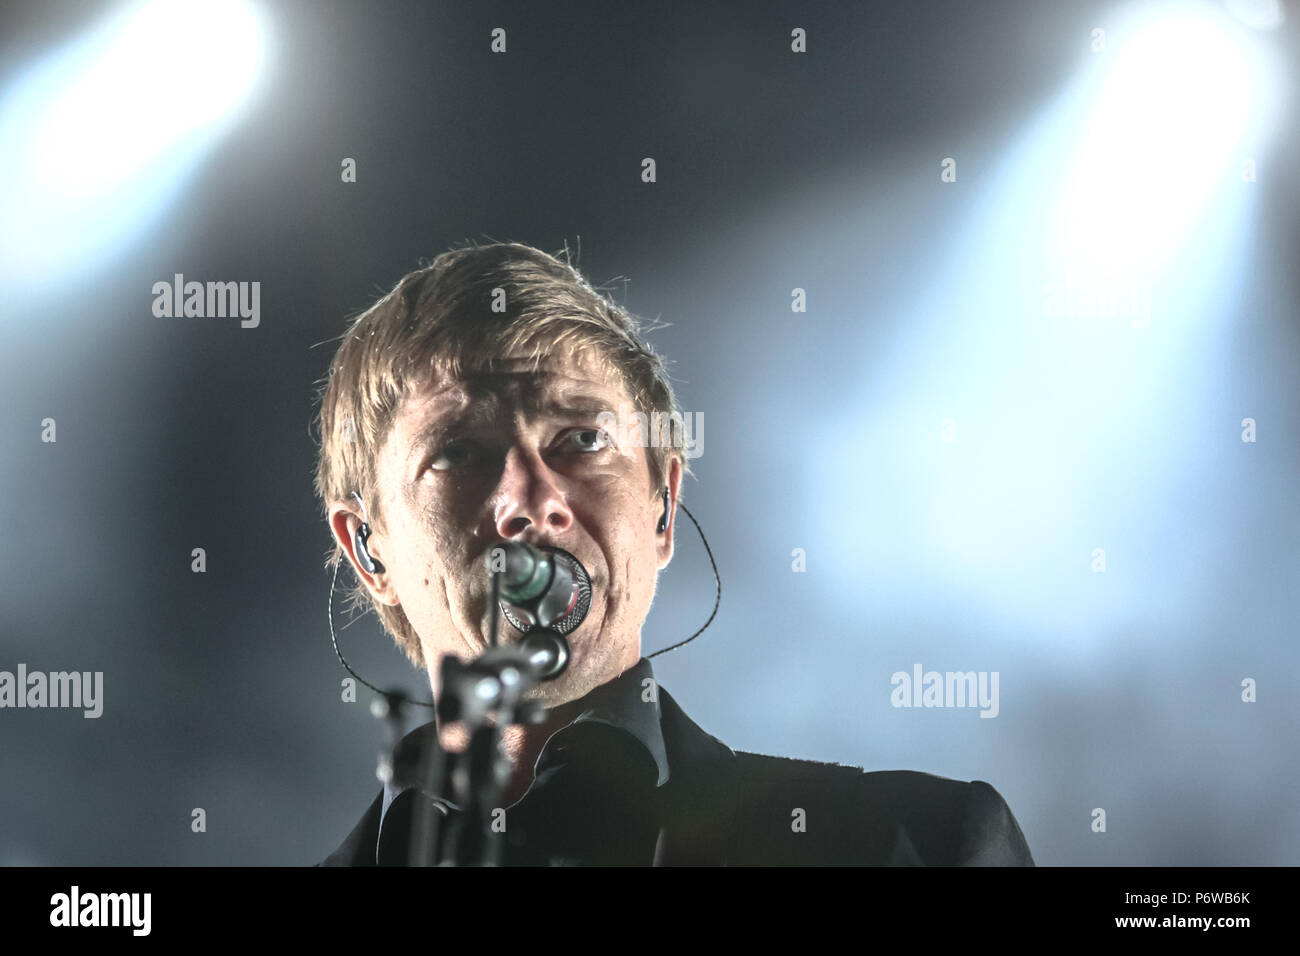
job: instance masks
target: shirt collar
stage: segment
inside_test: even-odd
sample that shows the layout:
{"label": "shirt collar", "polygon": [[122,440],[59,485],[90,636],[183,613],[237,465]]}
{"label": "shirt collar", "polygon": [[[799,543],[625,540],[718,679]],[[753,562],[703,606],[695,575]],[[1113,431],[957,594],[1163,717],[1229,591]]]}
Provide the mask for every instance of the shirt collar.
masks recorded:
{"label": "shirt collar", "polygon": [[[616,678],[590,692],[581,700],[582,710],[574,720],[551,735],[539,754],[535,767],[547,756],[557,736],[570,727],[587,722],[602,723],[624,731],[644,746],[654,760],[658,771],[657,786],[664,786],[671,777],[661,723],[662,717],[657,684],[650,661],[642,656],[637,664]],[[396,799],[408,791],[416,789],[414,774],[429,736],[435,732],[435,722],[431,721],[406,734],[396,749],[391,777],[385,784],[381,813],[380,828],[382,834],[384,818]],[[450,801],[440,798],[440,803],[455,807]]]}
{"label": "shirt collar", "polygon": [[[643,657],[634,666],[615,679],[595,689],[583,699],[584,707],[580,714],[569,726],[589,721],[603,723],[627,732],[647,749],[654,760],[658,771],[657,786],[665,785],[671,777],[661,723],[662,719],[657,683],[649,660]],[[553,734],[546,746],[550,746]]]}

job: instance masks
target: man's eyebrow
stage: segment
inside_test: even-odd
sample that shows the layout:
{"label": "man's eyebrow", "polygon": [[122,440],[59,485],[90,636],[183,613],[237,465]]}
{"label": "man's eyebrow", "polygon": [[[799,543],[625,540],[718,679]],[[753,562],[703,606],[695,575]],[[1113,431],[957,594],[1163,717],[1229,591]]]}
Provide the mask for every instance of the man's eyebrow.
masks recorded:
{"label": "man's eyebrow", "polygon": [[[451,431],[460,428],[490,424],[495,418],[493,410],[485,404],[476,403],[465,409],[461,409],[447,415],[436,417],[425,423],[411,438],[406,447],[406,459],[410,458],[423,449],[438,441],[440,437]],[[618,414],[618,409],[606,398],[584,394],[570,394],[551,397],[537,397],[526,403],[530,415],[560,419],[594,418],[602,413]]]}
{"label": "man's eyebrow", "polygon": [[603,412],[617,414],[617,408],[607,399],[586,395],[569,395],[545,400],[536,405],[535,409],[538,413],[553,417],[568,418],[598,415]]}
{"label": "man's eyebrow", "polygon": [[441,436],[455,429],[478,424],[491,420],[493,413],[490,407],[482,404],[475,404],[431,419],[418,429],[407,444],[405,457],[409,459],[421,450],[439,440]]}
{"label": "man's eyebrow", "polygon": [[406,456],[407,460],[414,455],[421,449],[432,443],[438,436],[449,428],[451,423],[445,419],[437,418],[428,422],[412,436],[406,447]]}

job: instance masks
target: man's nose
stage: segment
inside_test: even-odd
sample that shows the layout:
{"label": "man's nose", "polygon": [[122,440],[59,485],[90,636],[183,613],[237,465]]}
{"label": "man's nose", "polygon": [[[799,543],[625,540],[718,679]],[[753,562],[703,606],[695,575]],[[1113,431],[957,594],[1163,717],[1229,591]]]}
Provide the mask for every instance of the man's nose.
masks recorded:
{"label": "man's nose", "polygon": [[573,515],[565,500],[562,487],[555,474],[537,453],[515,446],[507,454],[498,490],[494,519],[497,534],[504,539],[511,539],[523,533],[531,527],[536,535],[567,531],[573,521]]}

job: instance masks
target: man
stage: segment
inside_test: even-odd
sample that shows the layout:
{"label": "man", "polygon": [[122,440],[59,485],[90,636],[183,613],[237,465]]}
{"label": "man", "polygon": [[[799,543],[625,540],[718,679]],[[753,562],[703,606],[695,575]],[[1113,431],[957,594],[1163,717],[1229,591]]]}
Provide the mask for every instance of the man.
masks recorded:
{"label": "man", "polygon": [[[523,244],[496,244],[450,251],[405,278],[346,332],[321,394],[318,487],[336,544],[330,561],[348,560],[359,582],[353,603],[370,604],[414,664],[427,669],[436,699],[443,654],[470,661],[488,646],[492,615],[487,558],[501,542],[516,541],[574,556],[591,577],[591,607],[568,637],[572,659],[561,677],[537,688],[543,722],[505,728],[502,743],[511,770],[501,798],[506,865],[793,864],[1033,864],[1023,836],[1006,803],[991,786],[908,772],[885,772],[733,751],[693,723],[655,678],[639,644],[659,573],[672,559],[685,456],[671,424],[683,420],[662,362],[644,341],[632,316],[588,284],[569,264]],[[451,755],[465,747],[464,727],[431,723],[409,734],[397,751],[397,772],[326,865],[405,864],[417,808],[450,822],[461,811],[448,792],[425,795],[408,773],[432,733]],[[666,436],[601,426],[630,419],[628,408],[670,428]],[[501,641],[517,642],[522,633],[502,620]]]}

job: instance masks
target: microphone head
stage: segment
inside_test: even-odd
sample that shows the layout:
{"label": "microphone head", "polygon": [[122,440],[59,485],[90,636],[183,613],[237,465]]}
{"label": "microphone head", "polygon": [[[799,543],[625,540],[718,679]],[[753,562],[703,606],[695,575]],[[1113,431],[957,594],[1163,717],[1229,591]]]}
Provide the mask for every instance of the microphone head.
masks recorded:
{"label": "microphone head", "polygon": [[539,679],[545,681],[553,680],[565,671],[569,661],[569,646],[564,637],[554,630],[546,628],[534,628],[527,633],[520,644],[520,648],[528,658]]}
{"label": "microphone head", "polygon": [[[504,591],[499,607],[506,620],[522,634],[536,627],[548,628],[562,635],[570,634],[584,620],[591,606],[592,585],[587,571],[576,557],[563,549],[547,547],[535,548],[525,545],[519,545],[532,551],[544,553],[552,567],[551,586],[540,598],[525,603],[510,600]],[[507,550],[507,569],[511,559]]]}
{"label": "microphone head", "polygon": [[540,549],[524,543],[506,541],[493,548],[494,559],[498,550],[502,558],[501,575],[501,592],[503,599],[518,604],[524,604],[544,597],[552,582],[555,572],[554,563],[550,555]]}

